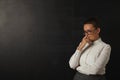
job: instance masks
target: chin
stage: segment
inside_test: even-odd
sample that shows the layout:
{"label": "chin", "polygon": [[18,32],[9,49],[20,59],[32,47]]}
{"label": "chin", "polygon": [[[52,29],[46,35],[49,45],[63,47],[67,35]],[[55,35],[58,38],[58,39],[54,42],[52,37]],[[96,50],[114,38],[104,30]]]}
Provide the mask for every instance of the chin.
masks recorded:
{"label": "chin", "polygon": [[94,39],[90,39],[90,41],[94,42],[95,40]]}

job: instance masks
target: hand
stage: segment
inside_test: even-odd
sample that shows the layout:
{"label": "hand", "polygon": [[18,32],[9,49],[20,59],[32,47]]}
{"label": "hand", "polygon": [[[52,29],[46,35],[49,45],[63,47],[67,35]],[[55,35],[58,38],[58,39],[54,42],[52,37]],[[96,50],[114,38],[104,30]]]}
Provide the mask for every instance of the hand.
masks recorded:
{"label": "hand", "polygon": [[80,50],[84,47],[86,43],[91,43],[91,42],[88,37],[87,35],[85,36],[84,36],[81,42],[77,48],[79,50]]}

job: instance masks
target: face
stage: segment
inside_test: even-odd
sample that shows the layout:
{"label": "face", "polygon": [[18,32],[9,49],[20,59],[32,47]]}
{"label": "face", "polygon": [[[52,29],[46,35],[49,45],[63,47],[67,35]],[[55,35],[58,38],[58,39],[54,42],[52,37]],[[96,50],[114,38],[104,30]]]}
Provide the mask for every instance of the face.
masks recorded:
{"label": "face", "polygon": [[84,27],[84,32],[86,37],[87,35],[87,37],[90,41],[94,41],[99,38],[100,28],[97,28],[97,29],[91,24],[85,24]]}

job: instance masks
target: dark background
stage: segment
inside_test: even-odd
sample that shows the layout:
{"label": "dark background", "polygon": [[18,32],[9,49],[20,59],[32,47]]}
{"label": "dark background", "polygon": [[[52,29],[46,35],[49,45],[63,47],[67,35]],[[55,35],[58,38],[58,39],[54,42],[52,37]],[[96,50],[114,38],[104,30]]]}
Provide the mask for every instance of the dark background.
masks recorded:
{"label": "dark background", "polygon": [[119,32],[120,14],[120,6],[118,2],[109,1],[87,0],[33,0],[0,0],[0,76],[1,80],[10,80],[8,79],[15,80],[72,80],[72,79],[74,75],[75,71],[69,68],[69,59],[74,52],[82,37],[82,25],[83,21],[89,17],[94,16],[98,17],[100,20],[102,26],[101,30],[101,34],[102,40],[110,44],[112,48],[111,57],[111,58],[108,64],[107,69],[106,76],[108,80],[114,80],[118,78],[119,78],[119,51],[119,38],[120,30]]}

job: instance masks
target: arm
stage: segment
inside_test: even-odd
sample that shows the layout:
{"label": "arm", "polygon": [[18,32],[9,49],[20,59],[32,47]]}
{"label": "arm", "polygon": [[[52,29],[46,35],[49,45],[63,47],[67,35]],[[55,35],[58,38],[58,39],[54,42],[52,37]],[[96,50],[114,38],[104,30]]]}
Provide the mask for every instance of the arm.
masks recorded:
{"label": "arm", "polygon": [[81,53],[81,51],[77,50],[76,50],[74,54],[72,56],[69,61],[69,64],[70,68],[75,69],[79,64],[79,60]]}
{"label": "arm", "polygon": [[77,49],[70,59],[69,62],[69,66],[74,69],[79,65],[79,62],[82,51],[86,49],[87,48],[89,44],[88,43],[88,39],[86,35],[85,38],[84,36],[78,47],[77,48]]}

